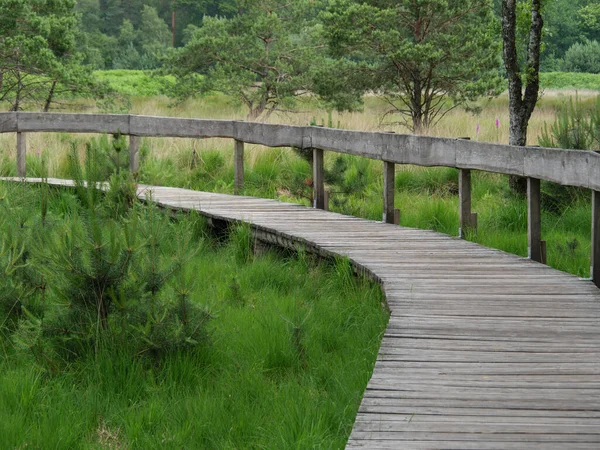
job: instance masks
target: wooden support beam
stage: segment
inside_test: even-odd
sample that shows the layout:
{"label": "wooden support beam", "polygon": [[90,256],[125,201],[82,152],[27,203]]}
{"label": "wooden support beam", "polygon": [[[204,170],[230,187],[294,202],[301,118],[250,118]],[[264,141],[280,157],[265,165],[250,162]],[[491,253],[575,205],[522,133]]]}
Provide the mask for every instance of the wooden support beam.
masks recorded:
{"label": "wooden support beam", "polygon": [[535,261],[542,262],[541,226],[541,201],[540,180],[535,178],[527,177],[527,184],[528,218],[528,254],[529,258]]}
{"label": "wooden support beam", "polygon": [[18,131],[17,136],[17,152],[16,156],[17,170],[17,175],[20,177],[26,177],[26,134]]}
{"label": "wooden support beam", "polygon": [[139,157],[140,141],[140,137],[134,135],[130,135],[129,138],[130,168],[130,172],[133,174],[139,172]]}
{"label": "wooden support beam", "polygon": [[400,209],[396,209],[398,208],[394,209],[394,222],[392,222],[396,225],[400,225],[400,218],[401,216]]}
{"label": "wooden support beam", "polygon": [[330,193],[328,190],[325,190],[324,195],[324,210],[329,211],[329,207]]}
{"label": "wooden support beam", "polygon": [[239,140],[235,140],[234,147],[234,194],[239,195],[243,192],[244,186],[244,142]]}
{"label": "wooden support beam", "polygon": [[477,226],[477,215],[471,211],[472,204],[471,191],[471,171],[468,169],[459,169],[459,237],[464,239],[468,230],[476,230]]}
{"label": "wooden support beam", "polygon": [[314,148],[313,151],[313,187],[314,195],[313,206],[314,208],[323,209],[325,208],[325,199],[324,176],[324,152],[322,149]]}
{"label": "wooden support beam", "polygon": [[591,250],[591,276],[592,280],[596,286],[600,287],[600,191],[592,190],[592,230],[591,237],[592,235]]}
{"label": "wooden support beam", "polygon": [[384,166],[383,167],[384,182],[383,191],[383,221],[386,223],[394,224],[395,209],[394,206],[395,184],[395,164],[387,161],[383,161]]}

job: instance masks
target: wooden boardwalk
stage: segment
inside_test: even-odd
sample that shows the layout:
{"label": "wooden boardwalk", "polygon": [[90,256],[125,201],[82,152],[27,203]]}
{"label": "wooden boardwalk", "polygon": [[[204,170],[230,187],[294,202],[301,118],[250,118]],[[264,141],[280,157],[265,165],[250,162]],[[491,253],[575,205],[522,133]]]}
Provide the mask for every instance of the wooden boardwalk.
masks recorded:
{"label": "wooden boardwalk", "polygon": [[347,448],[425,449],[600,449],[600,290],[592,283],[526,259],[434,232],[406,228],[270,200],[193,191],[173,188],[140,186],[139,196],[143,198],[151,191],[151,199],[166,208],[189,210],[194,209],[215,220],[244,221],[253,224],[258,239],[284,246],[302,245],[323,255],[347,255],[356,267],[369,273],[382,283],[391,314],[373,374],[366,390]]}

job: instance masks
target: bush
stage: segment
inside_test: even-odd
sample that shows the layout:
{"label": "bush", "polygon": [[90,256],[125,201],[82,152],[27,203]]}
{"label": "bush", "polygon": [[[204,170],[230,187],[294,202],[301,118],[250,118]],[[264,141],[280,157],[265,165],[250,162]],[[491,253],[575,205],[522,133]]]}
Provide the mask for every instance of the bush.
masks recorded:
{"label": "bush", "polygon": [[563,64],[563,70],[570,72],[580,72],[598,74],[600,73],[600,44],[596,41],[587,41],[583,43],[577,43],[570,47],[565,54]]}
{"label": "bush", "polygon": [[600,150],[600,96],[597,97],[594,107],[590,109],[584,107],[576,95],[574,102],[572,97],[567,106],[560,109],[557,112],[555,120],[549,131],[546,122],[539,139],[539,144],[544,147],[557,148],[587,150]]}
{"label": "bush", "polygon": [[[161,362],[168,352],[196,347],[207,339],[205,323],[209,318],[209,314],[190,297],[196,279],[187,264],[202,247],[196,220],[172,220],[153,205],[131,204],[131,180],[114,174],[109,185],[110,192],[105,196],[93,183],[78,182],[79,206],[59,213],[46,209],[49,204],[47,187],[29,189],[19,197],[22,187],[13,190],[14,203],[0,202],[0,340],[9,339],[39,364],[52,372],[57,372],[68,362],[107,350],[119,348],[132,356],[147,355],[154,363]],[[90,172],[92,159],[85,164],[91,180],[95,180]],[[75,172],[80,174],[85,170],[74,163]],[[4,208],[10,208],[11,214],[1,214]],[[92,158],[95,152],[88,150],[88,156]]]}
{"label": "bush", "polygon": [[[594,108],[585,108],[577,96],[574,102],[572,97],[567,106],[558,111],[554,123],[549,127],[545,124],[538,142],[543,147],[585,150],[600,150],[600,96],[597,97]],[[542,199],[545,209],[557,213],[564,209],[564,206],[582,198],[584,195],[581,188],[560,185],[544,181],[542,185]]]}

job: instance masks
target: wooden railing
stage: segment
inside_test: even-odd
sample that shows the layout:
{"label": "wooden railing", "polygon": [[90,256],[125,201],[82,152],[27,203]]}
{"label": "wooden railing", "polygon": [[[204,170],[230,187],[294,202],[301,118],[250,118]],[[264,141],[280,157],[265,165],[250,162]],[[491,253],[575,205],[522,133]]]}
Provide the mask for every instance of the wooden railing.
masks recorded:
{"label": "wooden railing", "polygon": [[471,169],[527,177],[528,203],[528,254],[531,259],[545,262],[545,243],[541,238],[540,179],[566,185],[592,189],[592,236],[591,279],[600,287],[600,155],[590,151],[508,146],[454,139],[376,132],[361,132],[308,126],[304,127],[223,120],[212,120],[126,115],[35,113],[0,113],[0,133],[17,133],[17,172],[20,177],[26,177],[26,133],[33,132],[118,133],[130,136],[130,168],[135,173],[139,168],[139,137],[230,138],[235,140],[235,193],[242,192],[244,177],[244,143],[259,144],[270,147],[295,147],[313,150],[314,207],[324,209],[326,204],[326,194],[324,186],[324,150],[345,153],[384,161],[383,220],[389,223],[397,223],[398,214],[394,207],[395,164],[410,164],[422,166],[441,166],[459,169],[459,235],[463,237],[467,229],[476,227],[476,216],[471,210]]}

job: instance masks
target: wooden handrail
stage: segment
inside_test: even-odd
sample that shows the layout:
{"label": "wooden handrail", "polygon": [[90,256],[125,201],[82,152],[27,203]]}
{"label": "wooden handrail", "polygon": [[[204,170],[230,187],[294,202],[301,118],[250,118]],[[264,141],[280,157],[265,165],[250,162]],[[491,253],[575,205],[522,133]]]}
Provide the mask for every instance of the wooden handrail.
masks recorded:
{"label": "wooden handrail", "polygon": [[422,166],[440,166],[479,170],[534,178],[566,185],[588,188],[600,191],[600,155],[590,151],[521,147],[477,142],[458,139],[396,134],[392,133],[352,131],[319,127],[279,125],[228,120],[215,120],[108,114],[76,114],[12,112],[0,114],[0,132],[22,132],[120,133],[127,135],[154,137],[181,137],[185,138],[214,137],[229,138],[248,143],[259,144],[270,147],[288,147],[313,148],[355,155],[398,164],[410,164]]}
{"label": "wooden handrail", "polygon": [[352,131],[320,127],[279,125],[230,120],[214,120],[130,115],[9,112],[0,114],[0,133],[17,133],[17,170],[20,177],[25,177],[26,132],[117,133],[130,136],[130,164],[132,172],[138,171],[139,137],[230,138],[235,140],[235,192],[240,193],[243,189],[243,143],[250,143],[273,147],[295,147],[313,150],[313,171],[314,207],[326,209],[323,169],[323,150],[360,156],[384,161],[384,222],[393,223],[399,211],[394,208],[394,182],[395,164],[409,164],[423,166],[442,166],[460,169],[459,235],[463,237],[467,229],[476,230],[476,214],[470,212],[470,170],[479,170],[528,177],[528,236],[529,258],[545,263],[545,242],[541,240],[541,217],[539,181],[544,180],[564,185],[588,188],[593,191],[591,272],[593,281],[600,287],[600,170],[600,154],[589,151],[509,146],[471,141],[463,138],[456,139],[377,132]]}

